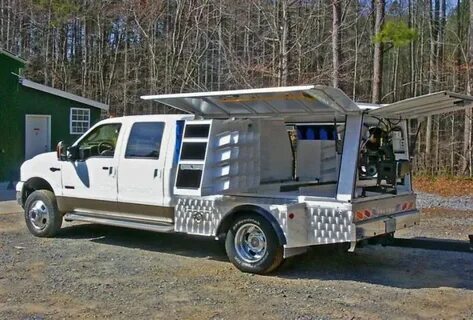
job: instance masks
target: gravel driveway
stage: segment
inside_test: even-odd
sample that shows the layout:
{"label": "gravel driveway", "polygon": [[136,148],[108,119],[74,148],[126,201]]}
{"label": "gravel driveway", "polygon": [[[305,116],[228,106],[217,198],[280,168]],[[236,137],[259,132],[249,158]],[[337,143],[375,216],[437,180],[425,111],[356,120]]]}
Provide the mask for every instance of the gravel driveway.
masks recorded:
{"label": "gravel driveway", "polygon": [[473,197],[467,196],[461,196],[445,197],[433,194],[418,192],[417,195],[417,205],[422,208],[446,208],[450,209],[459,210],[473,211]]}
{"label": "gravel driveway", "polygon": [[[309,253],[292,259],[278,272],[270,276],[242,274],[229,263],[220,244],[212,240],[169,234],[159,234],[113,227],[73,223],[65,223],[59,237],[52,239],[35,238],[28,233],[18,207],[11,203],[2,202],[0,206],[0,319],[67,319],[71,318],[158,319],[385,319],[473,319],[473,254],[390,247],[368,246],[359,249],[353,254],[339,252],[334,248],[316,248]],[[473,211],[423,210],[423,225],[398,234],[405,237],[426,236],[465,240],[467,233],[473,233]]]}

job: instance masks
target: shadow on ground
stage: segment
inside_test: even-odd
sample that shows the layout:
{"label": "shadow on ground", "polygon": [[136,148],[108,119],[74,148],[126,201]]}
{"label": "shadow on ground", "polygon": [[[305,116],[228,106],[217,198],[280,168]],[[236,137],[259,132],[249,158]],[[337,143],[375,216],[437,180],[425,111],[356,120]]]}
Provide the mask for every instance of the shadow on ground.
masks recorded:
{"label": "shadow on ground", "polygon": [[60,231],[58,238],[77,239],[83,239],[98,243],[123,247],[134,248],[156,252],[174,254],[200,258],[207,257],[213,260],[222,261],[228,261],[222,241],[215,241],[211,238],[192,236],[184,234],[162,233],[117,227],[93,224],[81,224],[79,225],[72,225],[63,227]]}
{"label": "shadow on ground", "polygon": [[[311,279],[361,282],[408,289],[448,287],[473,290],[473,254],[432,250],[370,246],[360,248],[354,253],[343,252],[338,246],[313,247],[308,253],[289,259],[280,270],[271,275],[286,279]],[[160,234],[152,232],[128,229],[124,228],[89,224],[65,226],[58,237],[68,239],[88,240],[98,243],[191,257],[202,258],[208,258],[218,261],[228,261],[225,252],[223,243],[207,238],[176,234]]]}

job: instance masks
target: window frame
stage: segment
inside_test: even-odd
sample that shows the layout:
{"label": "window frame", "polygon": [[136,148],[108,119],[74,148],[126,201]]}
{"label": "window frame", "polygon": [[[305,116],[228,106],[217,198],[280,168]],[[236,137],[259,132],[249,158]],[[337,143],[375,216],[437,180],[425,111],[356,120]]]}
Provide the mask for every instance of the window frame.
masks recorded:
{"label": "window frame", "polygon": [[[164,121],[135,121],[131,126],[129,130],[129,133],[127,138],[126,143],[124,146],[123,158],[129,160],[141,159],[142,160],[154,160],[156,161],[161,159],[162,144],[164,138],[166,127],[166,122]],[[162,124],[162,132],[160,144],[160,149],[157,151],[159,152],[158,157],[135,156],[133,156],[127,155],[127,152],[130,141],[130,139],[132,136],[132,132],[135,125],[140,124],[150,124],[148,123],[158,124]]]}
{"label": "window frame", "polygon": [[[91,127],[90,125],[91,121],[91,110],[87,108],[70,107],[70,111],[69,132],[72,135],[82,135],[86,133]],[[73,111],[86,111],[88,114],[88,119],[86,120],[73,120]],[[87,123],[87,128],[82,132],[75,132],[73,129],[73,122]]]}
{"label": "window frame", "polygon": [[112,125],[118,125],[118,129],[119,131],[117,137],[117,143],[115,146],[114,151],[113,149],[114,154],[109,156],[101,155],[92,155],[86,158],[82,159],[82,161],[84,161],[91,158],[115,158],[117,154],[116,152],[117,148],[119,148],[120,135],[122,132],[123,123],[119,122],[110,122],[108,123],[104,123],[97,125],[86,132],[88,134],[83,134],[80,139],[76,141],[73,145],[74,146],[80,149],[81,145],[87,137],[88,137],[96,130],[105,126]]}

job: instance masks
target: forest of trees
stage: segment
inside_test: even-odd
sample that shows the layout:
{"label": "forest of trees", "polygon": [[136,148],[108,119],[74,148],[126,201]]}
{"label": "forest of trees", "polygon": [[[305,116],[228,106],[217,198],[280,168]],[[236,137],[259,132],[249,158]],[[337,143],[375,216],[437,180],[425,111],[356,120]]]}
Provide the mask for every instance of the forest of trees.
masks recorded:
{"label": "forest of trees", "polygon": [[[31,61],[25,75],[33,80],[111,104],[111,115],[120,115],[171,112],[164,107],[140,100],[139,95],[161,93],[307,84],[323,84],[338,87],[356,101],[386,103],[441,90],[471,94],[473,85],[473,0],[200,0],[0,0],[0,46]],[[424,173],[472,175],[471,142],[471,112],[458,112],[446,115],[429,117],[422,128],[417,146],[416,169]]]}

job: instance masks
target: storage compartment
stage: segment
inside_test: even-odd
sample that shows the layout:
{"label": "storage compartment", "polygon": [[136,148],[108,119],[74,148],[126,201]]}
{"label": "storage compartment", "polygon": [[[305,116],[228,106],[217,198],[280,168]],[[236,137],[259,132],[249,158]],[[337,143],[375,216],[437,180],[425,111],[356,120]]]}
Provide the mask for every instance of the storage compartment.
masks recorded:
{"label": "storage compartment", "polygon": [[204,160],[206,151],[207,143],[205,142],[183,142],[183,143],[181,151],[181,157],[180,155],[181,160]]}
{"label": "storage compartment", "polygon": [[186,138],[206,138],[209,136],[210,126],[209,124],[193,124],[191,125],[187,125],[186,128],[184,136]]}
{"label": "storage compartment", "polygon": [[176,182],[176,187],[182,189],[197,189],[200,187],[202,174],[203,170],[203,165],[199,165],[181,164],[178,170]]}

